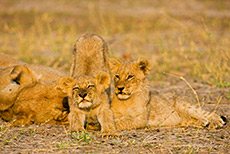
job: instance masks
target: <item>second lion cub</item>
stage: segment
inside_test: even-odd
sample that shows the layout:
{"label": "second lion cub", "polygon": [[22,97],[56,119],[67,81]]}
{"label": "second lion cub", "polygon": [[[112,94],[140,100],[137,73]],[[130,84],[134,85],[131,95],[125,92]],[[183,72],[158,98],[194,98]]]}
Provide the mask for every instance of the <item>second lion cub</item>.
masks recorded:
{"label": "second lion cub", "polygon": [[222,127],[225,123],[224,118],[214,113],[208,112],[198,107],[192,105],[186,100],[179,97],[169,98],[169,100],[167,96],[158,94],[151,93],[148,87],[148,81],[146,78],[151,68],[150,62],[146,59],[140,59],[136,61],[126,61],[121,63],[115,59],[111,59],[110,64],[111,70],[114,76],[115,91],[115,95],[112,100],[111,107],[114,113],[115,122],[118,130],[142,128],[146,126],[154,127],[159,126],[170,126],[190,124],[194,121],[199,122],[204,126],[210,125],[208,126],[214,128]]}
{"label": "second lion cub", "polygon": [[71,77],[65,77],[61,79],[60,83],[62,88],[68,95],[70,99],[70,112],[68,118],[70,125],[70,131],[83,131],[86,123],[88,123],[92,125],[100,123],[102,133],[109,134],[114,134],[116,129],[113,117],[113,113],[110,107],[109,101],[110,76],[108,73],[109,72],[108,51],[107,45],[104,40],[100,37],[94,34],[86,34],[77,40],[73,54],[71,72]]}

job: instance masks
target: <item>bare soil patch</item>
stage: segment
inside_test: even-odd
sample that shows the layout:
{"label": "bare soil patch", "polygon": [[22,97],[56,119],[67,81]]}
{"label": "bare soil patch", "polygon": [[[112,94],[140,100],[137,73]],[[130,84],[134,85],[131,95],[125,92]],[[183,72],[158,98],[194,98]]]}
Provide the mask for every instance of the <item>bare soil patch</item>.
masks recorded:
{"label": "bare soil patch", "polygon": [[[229,123],[220,129],[214,130],[209,130],[206,128],[182,127],[166,128],[149,128],[120,132],[121,136],[112,138],[106,137],[101,137],[99,131],[90,131],[86,133],[79,134],[75,133],[71,135],[68,131],[68,126],[62,125],[35,124],[25,127],[10,127],[10,123],[0,121],[0,129],[1,127],[0,136],[0,145],[1,153],[198,153],[228,153],[230,149],[230,127]],[[226,96],[226,90],[228,93],[229,89],[219,89],[204,85],[203,84],[193,83],[194,87],[197,91],[201,101],[205,100],[204,108],[207,110],[212,111],[216,105],[218,96],[222,96],[222,100],[217,109],[217,113],[226,116],[229,120],[230,111],[229,99]],[[194,98],[192,93],[185,83],[178,81],[174,86],[162,87],[152,87],[152,90],[156,90],[162,92],[174,92],[189,96],[188,98]]]}

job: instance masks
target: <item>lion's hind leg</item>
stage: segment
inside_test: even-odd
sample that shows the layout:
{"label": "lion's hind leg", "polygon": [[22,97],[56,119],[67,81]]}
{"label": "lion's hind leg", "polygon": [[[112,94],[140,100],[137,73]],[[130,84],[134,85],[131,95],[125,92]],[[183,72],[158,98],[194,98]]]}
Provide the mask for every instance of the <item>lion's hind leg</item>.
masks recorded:
{"label": "lion's hind leg", "polygon": [[[223,127],[225,124],[224,120],[218,115],[213,112],[211,113],[202,109],[201,107],[198,107],[194,105],[192,105],[183,99],[177,99],[174,105],[174,106],[176,110],[185,121],[184,122],[188,121],[192,121],[192,119],[194,119],[199,122],[203,126],[211,128],[216,128]],[[199,123],[198,124],[199,126]]]}
{"label": "lion's hind leg", "polygon": [[147,125],[151,127],[162,126],[175,126],[180,124],[182,120],[180,116],[176,110],[170,104],[167,100],[157,95],[152,95],[151,101],[149,105],[149,116],[148,123]]}

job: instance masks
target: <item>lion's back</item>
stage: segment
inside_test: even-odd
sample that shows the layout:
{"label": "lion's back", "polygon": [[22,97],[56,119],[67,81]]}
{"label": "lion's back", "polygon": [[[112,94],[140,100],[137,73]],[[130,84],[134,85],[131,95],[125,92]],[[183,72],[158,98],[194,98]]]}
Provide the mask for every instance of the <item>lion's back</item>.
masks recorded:
{"label": "lion's back", "polygon": [[72,63],[71,71],[70,75],[74,77],[81,75],[87,75],[94,76],[101,72],[102,71],[109,72],[109,60],[108,47],[106,43],[103,38],[94,34],[86,34],[78,39],[75,45],[75,48],[73,52]]}

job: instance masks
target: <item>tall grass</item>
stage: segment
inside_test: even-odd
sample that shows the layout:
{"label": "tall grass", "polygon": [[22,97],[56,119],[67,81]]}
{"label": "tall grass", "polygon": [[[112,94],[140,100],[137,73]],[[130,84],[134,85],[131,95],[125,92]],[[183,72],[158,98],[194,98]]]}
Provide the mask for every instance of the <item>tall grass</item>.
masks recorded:
{"label": "tall grass", "polygon": [[1,10],[0,15],[0,52],[6,53],[29,63],[35,63],[53,67],[68,72],[70,65],[73,46],[76,39],[81,35],[85,33],[92,32],[101,35],[108,42],[111,57],[124,58],[129,58],[145,57],[149,59],[153,62],[153,69],[150,75],[151,80],[157,84],[167,79],[161,72],[170,72],[184,75],[189,78],[199,79],[201,82],[220,87],[230,87],[230,13],[227,6],[230,2],[218,1],[219,2],[193,0],[188,3],[183,1],[159,1],[157,2],[145,0],[139,1],[123,1],[103,0],[99,1],[61,0],[57,1],[53,0],[47,1],[25,1],[27,0],[13,1],[1,0],[0,5]]}

